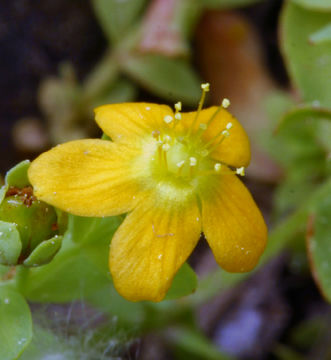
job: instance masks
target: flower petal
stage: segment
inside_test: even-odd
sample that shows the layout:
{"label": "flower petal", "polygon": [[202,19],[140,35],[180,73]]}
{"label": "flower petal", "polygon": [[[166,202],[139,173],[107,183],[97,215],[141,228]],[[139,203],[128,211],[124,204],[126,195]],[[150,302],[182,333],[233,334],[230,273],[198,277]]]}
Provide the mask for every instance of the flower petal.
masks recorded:
{"label": "flower petal", "polygon": [[200,237],[201,227],[200,216],[196,200],[181,204],[174,202],[165,202],[159,203],[159,199],[153,196],[135,209],[125,220],[114,235],[111,243],[109,264],[115,287],[122,296],[131,301],[149,300],[154,301],[161,301],[169,288],[176,273],[189,256]]}
{"label": "flower petal", "polygon": [[235,175],[221,175],[218,180],[210,188],[208,192],[201,196],[202,204],[202,212],[203,230],[207,240],[214,254],[217,263],[225,270],[231,272],[246,272],[252,270],[256,265],[265,248],[267,237],[267,229],[263,217],[248,190]]}
{"label": "flower petal", "polygon": [[[211,155],[214,159],[234,167],[247,167],[250,161],[250,146],[249,139],[245,131],[239,121],[226,110],[222,108],[203,134],[202,137],[206,143],[226,129],[227,123],[232,123],[232,127],[229,131],[230,135],[222,141],[220,145],[215,148]],[[200,112],[195,128],[196,131],[201,124],[205,124],[210,120],[219,107],[213,106]],[[182,113],[182,124],[187,129],[190,127],[196,115],[196,112]]]}
{"label": "flower petal", "polygon": [[173,112],[170,107],[164,105],[160,105],[149,103],[126,103],[124,104],[112,104],[101,106],[95,109],[95,115],[96,121],[103,131],[115,141],[130,141],[141,138],[145,135],[150,134],[155,130],[159,130],[164,124],[163,120],[166,115],[173,116]]}
{"label": "flower petal", "polygon": [[73,141],[60,145],[41,155],[31,163],[28,173],[29,179],[34,188],[35,195],[40,199],[70,213],[83,216],[110,216],[127,212],[132,209],[138,199],[139,189],[135,178],[138,174],[133,174],[129,165],[131,159],[137,150],[107,141],[96,139]]}

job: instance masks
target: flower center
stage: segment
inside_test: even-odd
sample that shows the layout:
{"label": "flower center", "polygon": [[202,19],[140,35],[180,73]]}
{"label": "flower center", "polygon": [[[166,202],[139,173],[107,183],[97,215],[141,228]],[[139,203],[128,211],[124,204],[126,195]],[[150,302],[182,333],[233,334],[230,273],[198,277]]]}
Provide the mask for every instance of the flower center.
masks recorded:
{"label": "flower center", "polygon": [[202,84],[202,94],[197,111],[190,125],[186,130],[180,124],[182,117],[181,112],[181,102],[175,104],[175,116],[168,115],[164,117],[164,128],[153,131],[152,135],[155,140],[155,147],[151,157],[151,166],[153,178],[160,182],[166,181],[177,185],[198,185],[203,179],[212,175],[229,174],[237,173],[244,176],[244,168],[237,169],[233,171],[225,164],[214,161],[210,155],[212,151],[222,143],[230,135],[233,124],[228,122],[223,130],[207,141],[202,138],[204,133],[219,113],[221,109],[227,108],[230,104],[229,99],[223,99],[222,104],[215,112],[206,123],[202,123],[198,126],[199,115],[201,111],[206,94],[209,90],[209,84]]}

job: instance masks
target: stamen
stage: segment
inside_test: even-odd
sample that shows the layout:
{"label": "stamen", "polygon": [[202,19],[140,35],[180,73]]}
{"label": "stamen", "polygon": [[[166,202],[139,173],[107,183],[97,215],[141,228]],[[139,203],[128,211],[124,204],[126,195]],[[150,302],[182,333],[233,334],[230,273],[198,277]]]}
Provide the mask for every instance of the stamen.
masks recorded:
{"label": "stamen", "polygon": [[223,130],[221,134],[225,137],[229,137],[230,135],[229,131],[227,130]]}
{"label": "stamen", "polygon": [[191,134],[195,127],[195,125],[200,113],[203,106],[206,94],[208,92],[210,88],[210,84],[208,83],[204,83],[206,84],[201,84],[202,94],[199,103],[197,111],[194,119],[192,123],[188,132],[188,135],[192,135]]}
{"label": "stamen", "polygon": [[226,126],[226,129],[229,130],[233,127],[233,125],[230,121]]}
{"label": "stamen", "polygon": [[240,175],[241,176],[245,176],[245,168],[243,167],[238,168],[236,170],[236,174]]}
{"label": "stamen", "polygon": [[168,125],[169,124],[173,121],[173,117],[169,115],[166,115],[164,118],[164,123],[165,121]]}
{"label": "stamen", "polygon": [[230,106],[230,100],[226,98],[225,97],[222,101],[222,107],[226,109],[227,108]]}

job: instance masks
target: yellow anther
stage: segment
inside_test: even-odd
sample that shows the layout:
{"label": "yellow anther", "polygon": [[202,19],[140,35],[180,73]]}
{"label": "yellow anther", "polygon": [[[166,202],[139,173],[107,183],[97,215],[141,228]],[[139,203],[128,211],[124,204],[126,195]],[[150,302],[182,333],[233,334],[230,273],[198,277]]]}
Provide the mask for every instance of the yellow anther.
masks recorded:
{"label": "yellow anther", "polygon": [[185,160],[183,160],[179,162],[176,164],[177,167],[180,168],[185,164]]}
{"label": "yellow anther", "polygon": [[210,89],[210,84],[208,83],[203,83],[205,84],[201,84],[201,88],[204,92],[208,92]]}
{"label": "yellow anther", "polygon": [[167,143],[162,145],[162,150],[166,152],[170,149],[170,145]]}
{"label": "yellow anther", "polygon": [[230,121],[226,126],[226,129],[229,130],[233,127],[233,125]]}
{"label": "yellow anther", "polygon": [[222,101],[222,107],[224,108],[228,108],[230,105],[230,100],[226,98],[225,97]]}
{"label": "yellow anther", "polygon": [[168,125],[169,124],[173,121],[173,117],[169,115],[166,115],[164,118],[164,123],[165,121]]}
{"label": "yellow anther", "polygon": [[199,126],[200,129],[202,130],[206,130],[207,128],[207,124],[205,123],[201,123]]}
{"label": "yellow anther", "polygon": [[241,176],[245,176],[245,168],[243,167],[238,168],[236,170],[236,174],[240,175]]}
{"label": "yellow anther", "polygon": [[220,171],[222,166],[221,163],[216,163],[214,166],[215,171],[218,172]]}
{"label": "yellow anther", "polygon": [[178,102],[174,105],[176,111],[178,112],[182,110],[182,104],[180,101]]}
{"label": "yellow anther", "polygon": [[229,137],[230,134],[228,130],[224,130],[223,129],[222,134],[224,137]]}
{"label": "yellow anther", "polygon": [[181,113],[176,113],[174,117],[175,117],[176,120],[181,120],[182,118],[182,117]]}
{"label": "yellow anther", "polygon": [[170,142],[171,141],[171,137],[169,135],[165,135],[163,138],[164,141],[166,142]]}
{"label": "yellow anther", "polygon": [[195,157],[191,157],[189,158],[190,164],[190,166],[196,166],[197,164],[197,159]]}

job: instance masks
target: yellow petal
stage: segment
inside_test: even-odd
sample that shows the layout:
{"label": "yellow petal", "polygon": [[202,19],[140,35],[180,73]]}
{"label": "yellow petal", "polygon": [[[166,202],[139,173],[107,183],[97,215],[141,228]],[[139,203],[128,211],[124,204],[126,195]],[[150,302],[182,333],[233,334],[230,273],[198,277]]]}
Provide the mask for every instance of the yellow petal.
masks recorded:
{"label": "yellow petal", "polygon": [[[229,131],[229,136],[223,140],[221,144],[215,148],[211,155],[214,159],[234,167],[247,167],[250,161],[250,146],[249,139],[245,131],[239,121],[234,117],[225,109],[221,109],[218,114],[203,133],[202,137],[205,142],[209,142],[213,138],[224,130],[229,122],[233,125]],[[207,109],[202,110],[199,115],[195,128],[196,131],[201,124],[206,124],[212,117],[215,112],[218,108],[214,106]],[[182,113],[182,123],[185,128],[188,129],[194,120],[196,112]]]}
{"label": "yellow petal", "polygon": [[60,145],[41,155],[31,163],[28,173],[29,179],[34,188],[35,195],[40,199],[70,213],[83,216],[108,216],[120,214],[131,210],[138,199],[139,188],[135,178],[136,174],[131,174],[130,159],[137,150],[115,144],[111,142],[97,139],[73,141]]}
{"label": "yellow petal", "polygon": [[115,234],[111,243],[109,264],[115,287],[123,297],[131,301],[149,300],[154,301],[161,301],[164,297],[172,282],[174,276],[193,250],[200,236],[201,226],[199,211],[195,200],[182,204],[168,201],[160,203],[153,195],[131,213],[127,217]]}
{"label": "yellow petal", "polygon": [[256,265],[265,248],[267,237],[267,229],[263,217],[249,192],[239,179],[234,175],[223,175],[208,189],[204,193],[201,197],[202,203],[202,211],[203,231],[218,263],[225,270],[231,272],[244,272],[252,270]]}
{"label": "yellow petal", "polygon": [[129,141],[136,140],[140,141],[146,134],[151,135],[153,131],[159,130],[164,124],[164,117],[168,115],[173,116],[173,112],[170,107],[164,105],[160,105],[148,103],[127,103],[123,104],[113,104],[101,106],[95,109],[95,115],[96,121],[103,131],[115,141]]}

